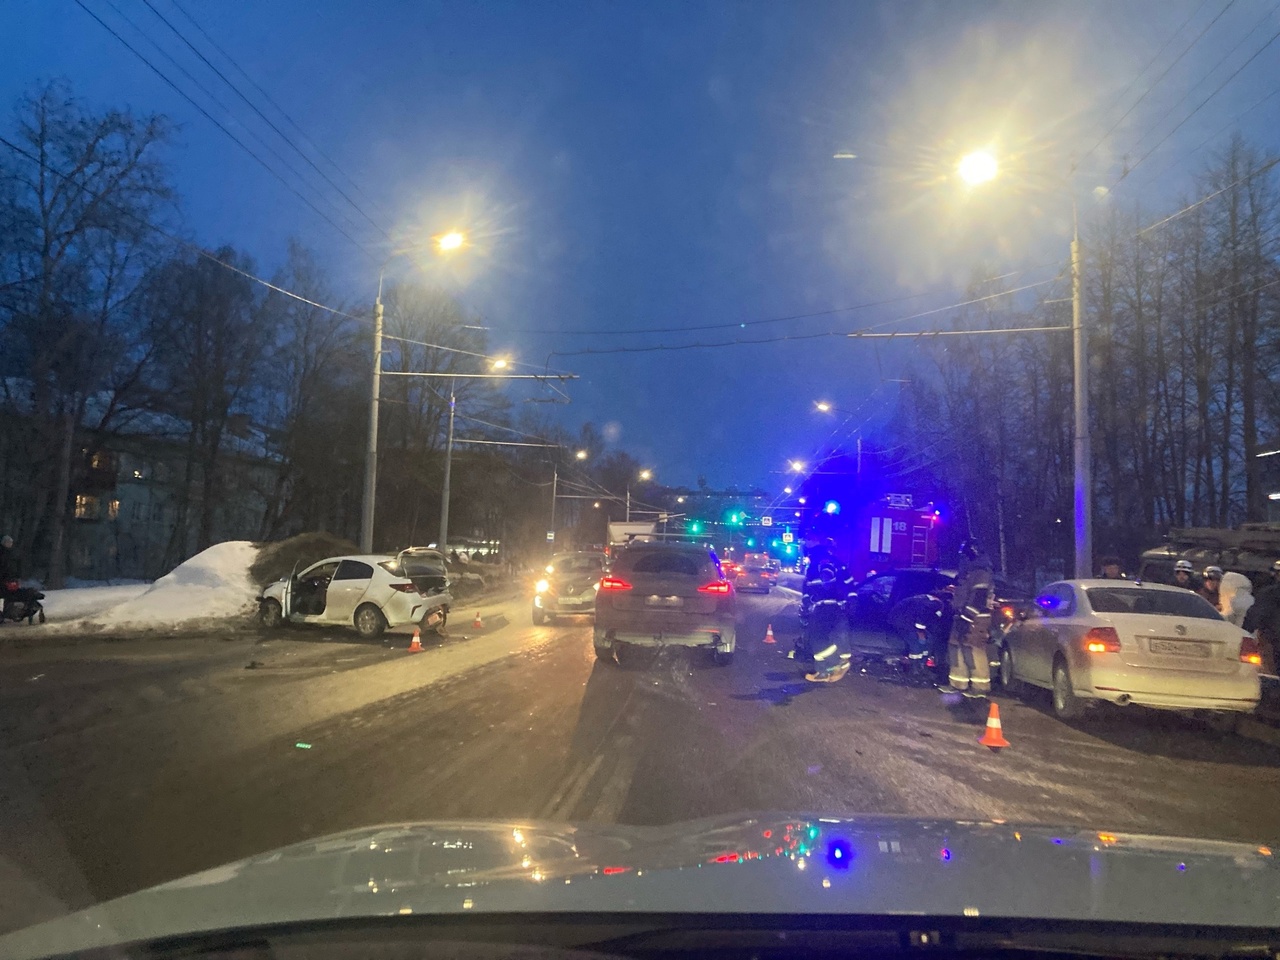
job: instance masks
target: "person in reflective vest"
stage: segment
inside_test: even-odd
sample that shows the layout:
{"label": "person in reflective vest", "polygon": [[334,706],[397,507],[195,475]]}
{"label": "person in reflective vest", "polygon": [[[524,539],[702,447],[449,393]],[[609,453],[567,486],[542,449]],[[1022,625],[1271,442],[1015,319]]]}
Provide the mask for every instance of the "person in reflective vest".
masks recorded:
{"label": "person in reflective vest", "polygon": [[942,688],[943,692],[958,692],[970,697],[987,697],[991,688],[990,666],[987,651],[987,645],[995,596],[992,563],[971,538],[961,545],[958,576],[951,607],[955,614],[949,641],[949,684]]}

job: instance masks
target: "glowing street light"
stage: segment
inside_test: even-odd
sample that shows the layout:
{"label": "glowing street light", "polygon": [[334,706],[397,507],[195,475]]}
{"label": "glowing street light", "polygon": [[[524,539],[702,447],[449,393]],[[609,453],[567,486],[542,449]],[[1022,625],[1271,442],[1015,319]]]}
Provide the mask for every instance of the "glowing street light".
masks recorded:
{"label": "glowing street light", "polygon": [[784,488],[784,493],[790,495],[793,491],[792,487],[788,486]]}
{"label": "glowing street light", "polygon": [[830,412],[833,408],[829,402],[823,401],[816,401],[815,404],[816,409],[820,412],[826,413]]}
{"label": "glowing street light", "polygon": [[805,469],[805,465],[802,461],[792,460],[789,464],[790,470],[797,473],[801,472]]}
{"label": "glowing street light", "polygon": [[959,176],[970,186],[975,186],[994,180],[998,172],[998,164],[994,155],[985,150],[978,150],[969,153],[960,159],[957,169]]}
{"label": "glowing street light", "polygon": [[466,238],[464,234],[456,230],[447,232],[434,238],[437,250],[442,253],[452,252],[460,249],[466,244]]}
{"label": "glowing street light", "polygon": [[588,457],[588,451],[584,450],[578,450],[575,455],[575,458],[580,461],[585,461]]}
{"label": "glowing street light", "polygon": [[652,471],[648,469],[645,469],[640,472],[638,476],[641,481],[649,481],[652,477]]}
{"label": "glowing street light", "polygon": [[501,370],[506,369],[509,365],[509,361],[504,358],[497,358],[492,361],[492,369],[497,370]]}

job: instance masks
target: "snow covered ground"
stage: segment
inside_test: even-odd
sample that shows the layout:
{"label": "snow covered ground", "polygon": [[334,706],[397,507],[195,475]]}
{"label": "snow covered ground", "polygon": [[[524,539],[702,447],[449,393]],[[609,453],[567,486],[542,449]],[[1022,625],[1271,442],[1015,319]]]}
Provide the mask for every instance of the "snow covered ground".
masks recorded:
{"label": "snow covered ground", "polygon": [[139,630],[166,629],[185,622],[229,618],[249,614],[254,608],[258,590],[249,579],[248,570],[257,557],[258,546],[248,541],[230,541],[214,545],[181,564],[165,576],[150,584],[85,587],[48,591],[44,603],[50,623],[33,629],[53,629],[57,632],[126,628]]}

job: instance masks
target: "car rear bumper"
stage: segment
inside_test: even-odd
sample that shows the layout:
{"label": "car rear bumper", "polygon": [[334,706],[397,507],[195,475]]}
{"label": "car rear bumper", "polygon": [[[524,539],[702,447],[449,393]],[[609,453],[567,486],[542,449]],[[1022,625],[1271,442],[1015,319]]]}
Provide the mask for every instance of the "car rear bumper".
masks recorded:
{"label": "car rear bumper", "polygon": [[1157,693],[1130,693],[1123,691],[1097,690],[1087,695],[1097,699],[1120,704],[1134,704],[1156,709],[1223,711],[1248,713],[1253,711],[1259,703],[1259,699],[1234,699],[1197,696],[1181,696]]}
{"label": "car rear bumper", "polygon": [[597,621],[596,633],[601,642],[627,644],[636,646],[657,647],[672,646],[713,648],[724,651],[732,651],[736,645],[735,627],[731,624],[713,623],[674,627],[668,624],[646,629],[643,625],[635,624],[613,627],[604,626]]}
{"label": "car rear bumper", "polygon": [[435,594],[427,597],[414,593],[408,594],[397,594],[384,604],[382,611],[390,628],[410,624],[423,623],[431,612],[443,606],[447,607],[453,602],[449,593]]}
{"label": "car rear bumper", "polygon": [[1093,660],[1087,669],[1072,673],[1078,695],[1121,704],[1130,703],[1161,709],[1198,710],[1253,711],[1262,696],[1256,668],[1243,664],[1229,673],[1205,673],[1161,670],[1154,671],[1122,665],[1112,667]]}

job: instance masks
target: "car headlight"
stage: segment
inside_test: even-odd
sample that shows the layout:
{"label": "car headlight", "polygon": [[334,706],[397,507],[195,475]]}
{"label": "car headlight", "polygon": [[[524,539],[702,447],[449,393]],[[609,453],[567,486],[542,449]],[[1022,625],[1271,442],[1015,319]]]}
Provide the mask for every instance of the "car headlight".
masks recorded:
{"label": "car headlight", "polygon": [[550,586],[549,582],[545,579],[540,579],[535,586],[535,591],[538,593],[544,593],[548,591]]}

